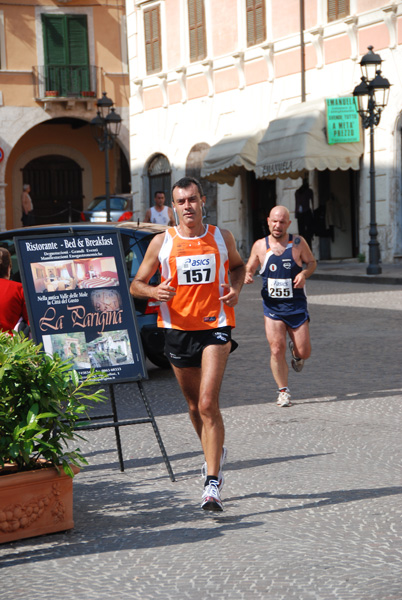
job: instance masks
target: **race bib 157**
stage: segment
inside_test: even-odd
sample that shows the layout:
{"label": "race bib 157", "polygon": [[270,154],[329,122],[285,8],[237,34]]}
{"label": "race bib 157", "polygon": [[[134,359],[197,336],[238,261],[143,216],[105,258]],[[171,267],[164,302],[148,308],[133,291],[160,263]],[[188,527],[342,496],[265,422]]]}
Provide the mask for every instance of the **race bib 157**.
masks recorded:
{"label": "race bib 157", "polygon": [[214,281],[216,273],[216,262],[214,253],[202,255],[176,257],[176,263],[178,278],[178,284],[183,285],[206,284]]}

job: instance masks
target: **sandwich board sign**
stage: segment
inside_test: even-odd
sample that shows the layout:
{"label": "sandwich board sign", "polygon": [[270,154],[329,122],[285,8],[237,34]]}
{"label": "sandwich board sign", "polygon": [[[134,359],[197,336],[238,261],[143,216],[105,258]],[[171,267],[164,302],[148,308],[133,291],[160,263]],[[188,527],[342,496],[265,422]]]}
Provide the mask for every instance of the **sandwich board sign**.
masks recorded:
{"label": "sandwich board sign", "polygon": [[144,356],[137,325],[133,301],[129,292],[129,284],[119,231],[105,232],[43,235],[15,238],[15,243],[33,339],[37,344],[42,343],[44,351],[49,354],[57,353],[61,358],[73,360],[72,366],[83,379],[92,368],[104,375],[102,381],[112,384],[139,380],[147,377]]}

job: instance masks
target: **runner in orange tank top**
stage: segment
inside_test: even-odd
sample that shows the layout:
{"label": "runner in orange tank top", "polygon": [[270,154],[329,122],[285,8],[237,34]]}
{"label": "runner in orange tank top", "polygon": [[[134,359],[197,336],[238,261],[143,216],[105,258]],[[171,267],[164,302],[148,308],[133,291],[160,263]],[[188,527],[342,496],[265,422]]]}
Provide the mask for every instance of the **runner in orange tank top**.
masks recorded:
{"label": "runner in orange tank top", "polygon": [[[172,188],[173,207],[178,219],[178,225],[153,238],[130,289],[133,296],[144,299],[155,299],[161,302],[158,325],[164,328],[166,339],[165,350],[189,407],[190,418],[202,445],[205,461],[202,472],[205,477],[201,507],[206,510],[223,510],[220,493],[223,483],[222,467],[228,453],[224,445],[224,425],[219,406],[219,393],[228,356],[237,345],[231,338],[231,330],[235,325],[234,310],[245,277],[245,266],[236,248],[234,237],[229,231],[203,224],[202,211],[205,200],[200,184],[195,178],[183,177]],[[161,283],[157,286],[149,286],[149,281],[159,267],[161,274]]]}

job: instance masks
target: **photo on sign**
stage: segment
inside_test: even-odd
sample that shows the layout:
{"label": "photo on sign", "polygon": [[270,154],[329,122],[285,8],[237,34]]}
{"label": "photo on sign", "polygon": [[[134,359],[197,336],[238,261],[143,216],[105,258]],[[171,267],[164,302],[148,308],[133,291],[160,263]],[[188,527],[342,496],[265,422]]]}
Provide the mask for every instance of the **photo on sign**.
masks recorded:
{"label": "photo on sign", "polygon": [[106,332],[97,337],[87,344],[87,350],[92,368],[103,368],[134,363],[132,351],[128,333],[125,329],[118,331],[114,331]]}
{"label": "photo on sign", "polygon": [[85,259],[86,258],[43,262],[37,262],[31,263],[32,275],[36,293],[63,291],[79,289],[115,287],[119,285],[115,257],[97,257]]}
{"label": "photo on sign", "polygon": [[72,332],[62,334],[44,335],[42,339],[44,351],[49,355],[58,354],[62,360],[73,360],[72,368],[77,369],[89,369],[91,365],[87,349],[86,338],[84,332]]}
{"label": "photo on sign", "polygon": [[116,311],[122,309],[122,301],[120,293],[116,290],[112,289],[98,289],[90,292],[91,297],[91,301],[94,309],[99,312],[108,311]]}

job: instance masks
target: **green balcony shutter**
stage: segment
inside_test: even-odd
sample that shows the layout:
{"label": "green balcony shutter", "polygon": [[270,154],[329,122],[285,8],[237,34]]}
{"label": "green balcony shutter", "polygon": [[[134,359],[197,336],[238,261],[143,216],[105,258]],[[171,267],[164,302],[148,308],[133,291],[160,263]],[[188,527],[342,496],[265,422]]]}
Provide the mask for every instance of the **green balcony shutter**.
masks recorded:
{"label": "green balcony shutter", "polygon": [[56,90],[63,96],[71,94],[79,94],[82,90],[90,90],[87,20],[86,15],[42,15],[45,63],[46,88]]}
{"label": "green balcony shutter", "polygon": [[88,64],[89,66],[87,25],[87,19],[86,15],[81,15],[73,16],[67,15],[66,20],[68,51],[68,58],[71,69],[70,74],[71,92],[75,93],[79,93],[84,90],[90,90],[89,73]]}

